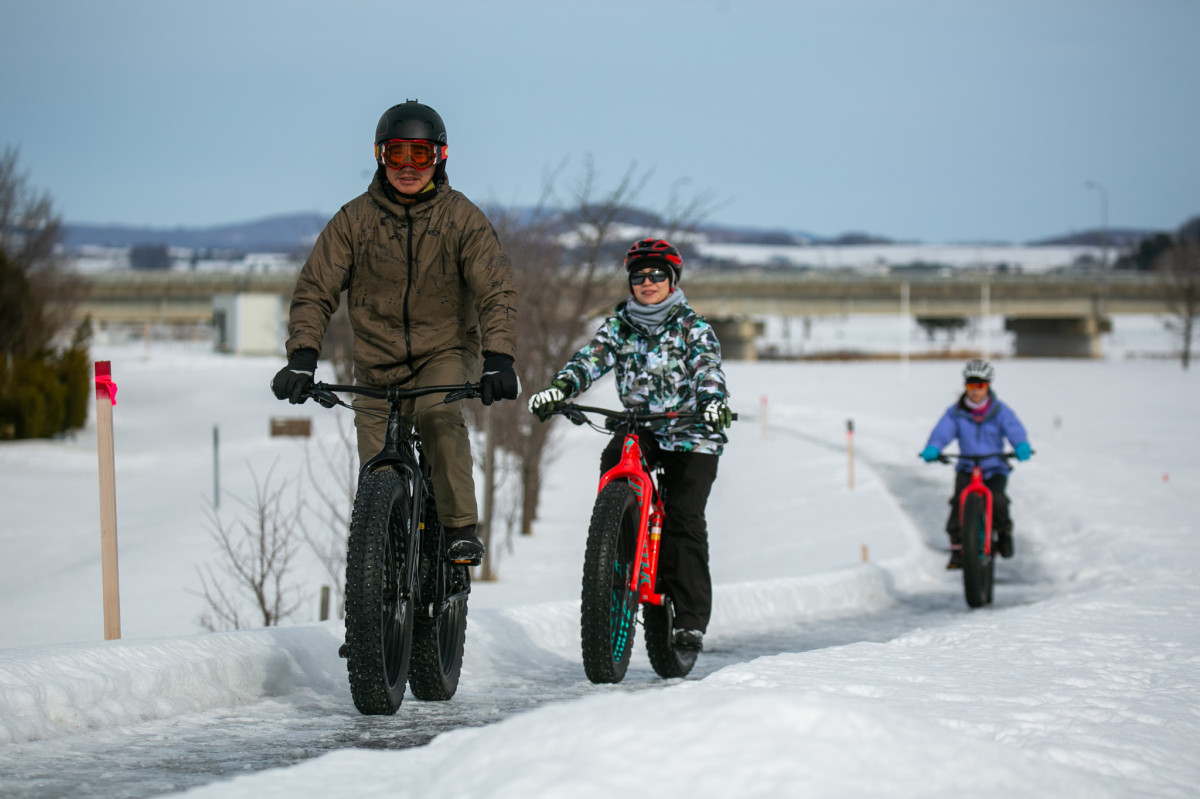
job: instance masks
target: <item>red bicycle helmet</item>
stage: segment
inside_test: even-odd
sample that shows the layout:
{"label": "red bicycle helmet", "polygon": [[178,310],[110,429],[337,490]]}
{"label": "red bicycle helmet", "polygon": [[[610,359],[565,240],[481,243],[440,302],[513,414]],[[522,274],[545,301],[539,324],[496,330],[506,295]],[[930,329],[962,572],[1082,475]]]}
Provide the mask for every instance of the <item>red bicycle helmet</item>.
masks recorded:
{"label": "red bicycle helmet", "polygon": [[666,266],[672,277],[672,285],[677,284],[682,273],[683,261],[678,249],[665,240],[657,238],[645,238],[634,243],[627,252],[623,263],[628,271],[632,271],[636,268],[644,268],[648,266]]}

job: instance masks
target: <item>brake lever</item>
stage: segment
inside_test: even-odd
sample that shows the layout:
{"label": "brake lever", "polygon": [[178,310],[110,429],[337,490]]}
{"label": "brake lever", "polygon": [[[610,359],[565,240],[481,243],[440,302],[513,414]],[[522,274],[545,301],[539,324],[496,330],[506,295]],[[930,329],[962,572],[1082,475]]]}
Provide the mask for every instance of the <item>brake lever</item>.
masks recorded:
{"label": "brake lever", "polygon": [[338,398],[333,392],[320,388],[314,387],[309,392],[310,396],[322,406],[326,408],[332,408],[339,404]]}

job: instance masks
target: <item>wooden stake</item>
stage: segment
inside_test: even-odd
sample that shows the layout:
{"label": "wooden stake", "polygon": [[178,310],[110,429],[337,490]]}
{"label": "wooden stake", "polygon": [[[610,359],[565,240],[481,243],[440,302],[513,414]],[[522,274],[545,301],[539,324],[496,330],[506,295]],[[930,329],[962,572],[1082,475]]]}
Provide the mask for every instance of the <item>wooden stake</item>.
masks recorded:
{"label": "wooden stake", "polygon": [[765,394],[760,396],[760,436],[761,440],[767,440],[768,424],[767,412],[768,398]]}
{"label": "wooden stake", "polygon": [[862,562],[866,563],[869,559],[868,550],[868,546],[864,543],[861,547],[861,552]]}
{"label": "wooden stake", "polygon": [[115,467],[113,425],[113,409],[117,388],[111,377],[111,367],[108,361],[95,362],[95,381],[98,445],[103,606],[104,634],[106,640],[120,639],[120,620],[115,489]]}
{"label": "wooden stake", "polygon": [[851,492],[854,488],[854,427],[852,419],[847,421],[847,444],[848,466],[848,487]]}

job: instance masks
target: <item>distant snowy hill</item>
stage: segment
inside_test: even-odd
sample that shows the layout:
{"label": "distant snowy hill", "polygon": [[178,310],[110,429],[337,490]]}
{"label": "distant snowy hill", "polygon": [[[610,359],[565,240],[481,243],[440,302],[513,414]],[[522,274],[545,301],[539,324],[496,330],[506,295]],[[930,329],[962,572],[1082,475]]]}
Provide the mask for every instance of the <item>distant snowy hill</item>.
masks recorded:
{"label": "distant snowy hill", "polygon": [[[115,225],[63,224],[64,244],[72,250],[88,247],[120,248],[148,244],[179,248],[257,252],[289,252],[309,249],[331,216],[326,214],[310,212],[273,216],[247,222],[208,227],[159,228]],[[862,233],[845,233],[833,236],[820,236],[805,231],[728,226],[713,222],[699,227],[700,239],[714,245],[754,245],[762,247],[790,247],[820,245],[852,251],[857,248],[899,246],[950,246],[966,249],[1030,246],[1102,247],[1106,239],[1102,231],[1079,231],[1024,244],[997,242],[960,242],[933,245]],[[1107,233],[1107,245],[1112,248],[1134,247],[1144,238],[1159,231],[1111,228]],[[653,213],[629,209],[623,224],[642,233],[664,225]]]}
{"label": "distant snowy hill", "polygon": [[210,227],[196,227],[158,228],[109,225],[63,224],[64,243],[70,250],[88,246],[115,247],[129,247],[141,244],[151,244],[190,249],[233,250],[256,252],[287,252],[310,247],[331,216],[319,213],[300,213],[270,217],[254,221]]}

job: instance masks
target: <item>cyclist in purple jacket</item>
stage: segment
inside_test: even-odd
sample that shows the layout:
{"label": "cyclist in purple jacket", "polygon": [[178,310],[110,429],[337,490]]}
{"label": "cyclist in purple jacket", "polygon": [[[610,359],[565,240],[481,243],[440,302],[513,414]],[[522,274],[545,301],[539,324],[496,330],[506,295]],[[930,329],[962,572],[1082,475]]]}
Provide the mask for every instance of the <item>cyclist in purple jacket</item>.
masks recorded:
{"label": "cyclist in purple jacket", "polygon": [[[994,374],[993,366],[985,360],[971,360],[964,369],[965,391],[956,403],[947,409],[932,431],[921,456],[927,463],[936,460],[943,448],[957,438],[960,453],[968,455],[980,455],[1003,452],[1005,438],[1012,444],[1018,460],[1025,461],[1033,454],[1026,431],[1013,409],[1000,401],[990,387]],[[998,534],[998,551],[1002,557],[1009,558],[1013,553],[1012,522],[1009,512],[1009,499],[1005,492],[1010,467],[1002,457],[987,458],[980,463],[985,483],[993,494],[993,525]],[[950,500],[951,512],[945,528],[951,540],[951,554],[947,569],[961,568],[961,531],[958,506],[960,494],[970,480],[971,461],[958,460],[954,492]]]}

